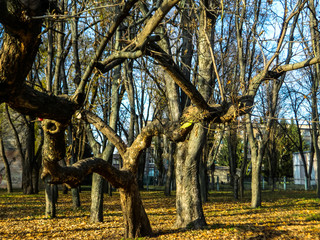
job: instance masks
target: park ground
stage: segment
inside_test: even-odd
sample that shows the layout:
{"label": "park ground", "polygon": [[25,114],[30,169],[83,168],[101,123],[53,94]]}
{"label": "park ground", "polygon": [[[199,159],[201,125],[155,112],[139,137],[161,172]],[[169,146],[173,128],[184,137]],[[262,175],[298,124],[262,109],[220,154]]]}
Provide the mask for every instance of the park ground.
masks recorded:
{"label": "park ground", "polygon": [[[175,213],[175,196],[165,197],[162,191],[142,191],[142,198],[154,232],[154,236],[146,239],[320,239],[320,200],[315,198],[315,191],[278,191],[274,192],[264,191],[262,195],[263,201],[263,206],[257,209],[250,209],[249,191],[242,201],[233,201],[231,192],[210,192],[209,202],[205,203],[203,207],[208,226],[201,230],[194,230],[190,229],[182,230],[174,229]],[[0,239],[121,239],[124,231],[118,192],[114,193],[112,197],[106,196],[104,202],[104,223],[89,223],[90,205],[90,191],[81,191],[82,207],[77,210],[72,210],[72,202],[70,194],[60,194],[57,207],[57,219],[46,219],[44,215],[45,204],[44,193],[33,195],[23,195],[18,189],[12,194],[7,194],[4,190],[0,190]]]}

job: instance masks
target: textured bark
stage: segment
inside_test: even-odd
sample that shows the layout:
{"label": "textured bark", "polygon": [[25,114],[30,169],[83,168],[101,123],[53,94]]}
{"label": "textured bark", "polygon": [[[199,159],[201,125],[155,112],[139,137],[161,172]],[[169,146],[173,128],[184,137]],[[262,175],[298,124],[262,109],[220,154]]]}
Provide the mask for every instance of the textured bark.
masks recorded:
{"label": "textured bark", "polygon": [[205,129],[200,124],[196,124],[191,132],[189,139],[183,142],[177,143],[176,156],[176,188],[176,205],[177,213],[175,226],[179,228],[194,228],[196,229],[201,228],[206,225],[206,223],[202,208],[198,176],[200,155],[205,136]]}
{"label": "textured bark", "polygon": [[[261,169],[262,161],[264,154],[265,148],[269,138],[269,133],[264,133],[266,134],[262,136],[262,138],[261,142],[258,142],[254,135],[253,130],[251,119],[248,115],[247,117],[248,121],[247,120],[246,127],[247,129],[249,142],[251,150],[252,173],[251,188],[251,206],[252,208],[256,208],[261,206],[261,188],[260,184],[261,176]],[[270,125],[266,126],[270,128]]]}
{"label": "textured bark", "polygon": [[[266,68],[250,81],[248,91],[237,97],[235,102],[224,102],[214,106],[210,106],[195,86],[188,82],[170,56],[166,54],[155,44],[146,44],[151,48],[145,52],[151,55],[163,66],[165,70],[187,95],[196,106],[189,107],[182,119],[170,119],[175,121],[163,127],[160,123],[150,125],[142,131],[130,148],[110,129],[94,119],[94,123],[118,149],[125,163],[125,167],[119,171],[100,158],[93,158],[85,159],[69,167],[60,167],[57,162],[64,157],[64,128],[76,109],[80,108],[87,83],[94,69],[104,52],[106,46],[121,22],[129,13],[136,0],[126,1],[123,9],[109,29],[87,67],[74,97],[58,97],[34,90],[25,84],[25,77],[30,70],[40,43],[42,21],[34,20],[33,16],[44,14],[48,7],[48,1],[44,0],[26,1],[10,0],[6,1],[0,0],[0,21],[5,27],[4,41],[0,54],[0,102],[6,102],[13,108],[23,113],[60,121],[44,121],[45,141],[43,153],[44,163],[44,176],[51,175],[50,179],[52,183],[65,182],[72,186],[77,186],[85,175],[94,172],[101,174],[115,186],[124,189],[124,208],[127,216],[138,216],[135,223],[128,221],[128,225],[133,224],[126,232],[128,237],[133,237],[149,233],[150,228],[145,222],[145,214],[138,194],[136,183],[133,184],[137,171],[138,160],[142,150],[149,146],[153,135],[163,133],[165,129],[173,141],[183,141],[178,152],[186,154],[189,161],[189,152],[185,151],[192,147],[186,138],[195,123],[204,122],[228,122],[243,114],[248,112],[253,104],[254,97],[261,82],[270,77],[277,78],[284,72],[320,62],[320,58],[292,65],[280,66],[269,72]],[[134,58],[142,54],[149,36],[172,8],[180,0],[166,0],[154,13],[131,45],[132,49],[124,48],[128,51],[125,56]],[[181,129],[181,123],[189,122],[193,122],[187,129]],[[197,126],[194,131],[199,131]]]}
{"label": "textured bark", "polygon": [[253,157],[251,158],[252,164],[252,173],[251,192],[252,190],[251,207],[253,208],[257,208],[261,206],[261,183],[260,185],[261,177],[261,162],[262,160],[260,155],[258,156],[255,154],[250,155]]}
{"label": "textured bark", "polygon": [[[102,159],[96,158],[92,158],[81,160],[69,167],[63,167],[58,164],[59,159],[63,158],[64,154],[64,135],[65,125],[49,120],[45,120],[43,126],[45,136],[45,140],[43,149],[44,165],[44,170],[43,177],[50,177],[50,183],[66,183],[73,187],[77,186],[81,181],[83,177],[90,173],[95,172],[103,176],[115,187],[121,188],[122,202],[126,225],[126,237],[133,237],[150,235],[152,231],[139,194],[135,178],[137,171],[137,165],[138,159],[142,150],[151,143],[151,138],[154,133],[152,128],[147,128],[150,132],[146,131],[138,136],[139,141],[135,141],[131,147],[131,151],[123,151],[125,164],[123,169],[119,170],[115,168],[110,164]],[[114,144],[119,145],[118,139],[112,129],[109,129],[108,134],[115,135],[109,139],[115,140]],[[106,126],[101,119],[98,121],[101,127]],[[123,147],[123,143],[119,144]]]}
{"label": "textured bark", "polygon": [[152,233],[152,229],[148,218],[143,206],[140,195],[138,186],[136,181],[133,177],[133,181],[128,188],[124,189],[120,189],[120,197],[122,209],[125,225],[125,238],[136,238],[140,236],[150,236]]}

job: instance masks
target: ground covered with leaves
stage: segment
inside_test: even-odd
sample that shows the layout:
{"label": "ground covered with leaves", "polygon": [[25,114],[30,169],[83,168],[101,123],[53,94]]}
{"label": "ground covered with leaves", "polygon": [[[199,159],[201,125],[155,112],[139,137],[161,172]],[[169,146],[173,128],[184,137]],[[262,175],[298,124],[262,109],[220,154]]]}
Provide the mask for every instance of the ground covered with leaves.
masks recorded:
{"label": "ground covered with leaves", "polygon": [[[204,204],[204,211],[208,226],[201,230],[194,230],[190,229],[184,230],[174,229],[175,213],[175,196],[165,197],[162,191],[144,191],[142,195],[144,204],[155,234],[151,239],[320,239],[320,200],[316,199],[314,191],[299,191],[263,192],[263,207],[256,209],[250,209],[249,195],[242,201],[233,201],[231,192],[211,192],[209,202]],[[60,194],[57,207],[57,219],[46,219],[44,215],[45,201],[43,192],[37,195],[25,195],[17,191],[12,194],[7,194],[0,190],[0,239],[121,239],[123,235],[123,224],[118,192],[114,193],[112,197],[106,195],[104,202],[104,223],[89,223],[90,205],[90,191],[81,191],[82,206],[75,211],[72,206],[71,194]]]}

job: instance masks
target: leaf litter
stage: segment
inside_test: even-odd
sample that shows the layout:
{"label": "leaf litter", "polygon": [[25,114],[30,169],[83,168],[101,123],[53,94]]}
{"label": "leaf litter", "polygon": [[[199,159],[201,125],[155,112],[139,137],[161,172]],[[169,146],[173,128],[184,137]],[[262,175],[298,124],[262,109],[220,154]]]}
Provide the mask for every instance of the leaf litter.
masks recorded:
{"label": "leaf litter", "polygon": [[[243,200],[239,201],[233,200],[229,192],[211,192],[208,202],[203,204],[204,213],[208,225],[201,230],[189,229],[174,229],[175,214],[175,196],[165,197],[162,191],[142,191],[141,195],[155,235],[143,239],[320,239],[320,200],[315,198],[316,194],[312,191],[262,192],[263,206],[257,209],[251,209],[249,195]],[[1,190],[0,195],[0,239],[122,239],[124,232],[123,221],[118,191],[114,193],[112,197],[105,195],[104,200],[104,223],[90,223],[90,202],[91,196],[89,191],[80,192],[81,208],[74,210],[72,206],[71,194],[59,194],[57,206],[57,218],[47,219],[44,214],[45,206],[44,192],[34,195],[24,195],[20,192],[8,194]]]}

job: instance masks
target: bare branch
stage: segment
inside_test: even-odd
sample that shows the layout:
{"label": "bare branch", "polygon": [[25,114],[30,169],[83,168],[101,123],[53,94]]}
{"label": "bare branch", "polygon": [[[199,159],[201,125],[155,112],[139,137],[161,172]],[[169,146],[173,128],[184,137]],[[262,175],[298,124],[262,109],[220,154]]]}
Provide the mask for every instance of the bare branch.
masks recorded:
{"label": "bare branch", "polygon": [[172,78],[178,86],[182,89],[195,105],[204,110],[208,110],[210,108],[209,107],[207,103],[204,99],[203,97],[192,83],[185,78],[185,77],[173,60],[171,56],[164,51],[160,46],[155,43],[151,43],[147,46],[151,48],[147,49],[147,54],[157,60],[158,62],[164,69]]}
{"label": "bare branch", "polygon": [[84,111],[80,113],[79,113],[77,117],[91,124],[92,124],[107,137],[110,142],[118,149],[120,155],[124,158],[127,150],[127,146],[123,141],[116,133],[115,131],[106,124],[96,115],[89,111]]}
{"label": "bare branch", "polygon": [[80,93],[84,93],[85,86],[88,81],[91,74],[95,66],[95,63],[100,59],[105,48],[107,44],[110,40],[111,38],[114,34],[117,28],[121,23],[129,14],[129,12],[133,6],[138,0],[128,0],[125,4],[122,11],[116,18],[108,31],[106,35],[101,42],[94,56],[87,67],[85,72],[77,89],[74,95],[75,96],[76,96]]}

